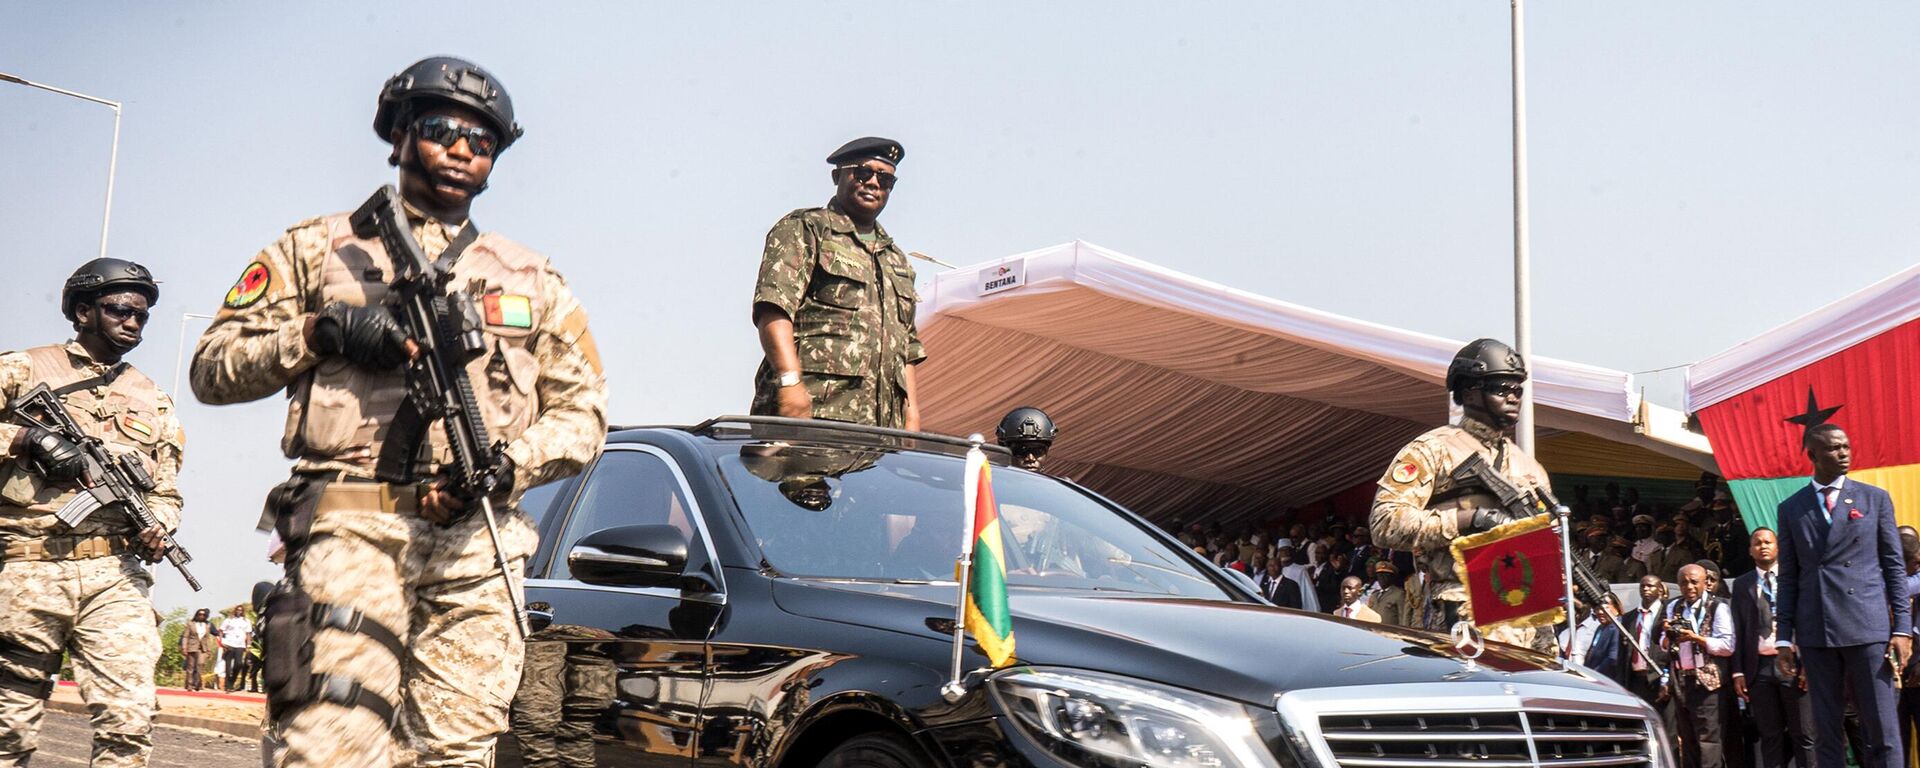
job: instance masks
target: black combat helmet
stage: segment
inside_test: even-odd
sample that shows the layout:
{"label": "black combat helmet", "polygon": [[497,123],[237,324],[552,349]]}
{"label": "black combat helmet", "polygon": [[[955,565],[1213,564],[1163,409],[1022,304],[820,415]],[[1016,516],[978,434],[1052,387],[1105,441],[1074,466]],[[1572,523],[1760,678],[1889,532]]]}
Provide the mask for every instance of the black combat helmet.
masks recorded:
{"label": "black combat helmet", "polygon": [[1049,446],[1057,437],[1057,430],[1051,418],[1041,409],[1033,407],[1019,407],[1009,412],[1002,420],[996,429],[997,440],[1001,445],[1010,447],[1018,443],[1036,443]]}
{"label": "black combat helmet", "polygon": [[460,58],[443,56],[423,59],[388,79],[380,92],[373,128],[383,141],[390,141],[393,129],[404,124],[420,106],[421,101],[441,101],[467,106],[480,112],[500,134],[500,149],[504,150],[523,134],[523,129],[515,122],[511,99],[497,79],[481,67]]}
{"label": "black combat helmet", "polygon": [[135,290],[145,295],[150,305],[158,303],[159,289],[150,271],[140,264],[115,258],[97,258],[84,264],[69,277],[63,288],[61,305],[63,314],[70,322],[76,319],[75,306],[82,301],[87,301],[99,295],[120,290]]}
{"label": "black combat helmet", "polygon": [[1504,343],[1493,339],[1481,338],[1469,343],[1457,352],[1450,364],[1446,376],[1446,388],[1452,392],[1459,392],[1472,386],[1482,379],[1493,377],[1515,377],[1525,380],[1529,375],[1521,355]]}

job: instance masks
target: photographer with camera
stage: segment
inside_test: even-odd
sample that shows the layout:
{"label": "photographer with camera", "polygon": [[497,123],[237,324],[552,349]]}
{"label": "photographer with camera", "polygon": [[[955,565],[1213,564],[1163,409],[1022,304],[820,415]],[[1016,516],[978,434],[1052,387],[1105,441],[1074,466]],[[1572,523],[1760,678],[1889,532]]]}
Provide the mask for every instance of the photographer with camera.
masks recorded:
{"label": "photographer with camera", "polygon": [[1674,697],[1679,708],[1678,723],[1683,753],[1693,757],[1684,762],[1704,768],[1725,768],[1722,740],[1725,723],[1721,709],[1721,687],[1730,680],[1729,663],[1734,651],[1734,623],[1728,603],[1708,592],[1708,571],[1700,565],[1689,563],[1678,570],[1681,599],[1668,606],[1663,632],[1663,646],[1670,651]]}

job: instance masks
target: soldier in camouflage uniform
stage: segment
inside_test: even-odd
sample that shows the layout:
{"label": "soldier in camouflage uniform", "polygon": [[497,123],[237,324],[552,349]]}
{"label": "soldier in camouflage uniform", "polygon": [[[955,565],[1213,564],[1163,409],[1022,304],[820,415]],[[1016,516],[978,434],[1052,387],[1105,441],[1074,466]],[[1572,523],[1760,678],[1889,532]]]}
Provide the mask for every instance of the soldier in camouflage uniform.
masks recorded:
{"label": "soldier in camouflage uniform", "polygon": [[[1404,447],[1381,478],[1369,521],[1375,542],[1386,547],[1421,551],[1416,566],[1426,572],[1429,599],[1417,626],[1446,632],[1458,621],[1466,594],[1456,574],[1449,544],[1460,535],[1488,530],[1510,519],[1494,497],[1484,492],[1462,492],[1453,488],[1449,476],[1458,464],[1476,452],[1521,491],[1548,487],[1548,472],[1506,435],[1516,422],[1527,370],[1519,355],[1503,343],[1481,338],[1461,348],[1449,366],[1445,384],[1465,414],[1460,426],[1443,426],[1423,434]],[[1534,644],[1534,628],[1512,628],[1489,633],[1489,638],[1519,645]]]}
{"label": "soldier in camouflage uniform", "polygon": [[826,419],[913,430],[920,428],[912,368],[926,357],[915,327],[915,274],[905,255],[876,220],[888,201],[904,151],[896,141],[869,137],[850,142],[828,156],[837,192],[826,207],[797,210],[780,219],[768,234],[753,298],[753,317],[765,356],[755,378],[754,414]]}
{"label": "soldier in camouflage uniform", "polygon": [[54,516],[76,494],[81,447],[38,428],[0,424],[0,573],[0,766],[24,766],[34,753],[45,702],[64,653],[70,653],[81,695],[93,715],[93,766],[145,766],[151,749],[151,710],[160,644],[149,594],[152,578],[140,559],[158,559],[161,534],[178,526],[181,506],[177,481],[184,438],[169,398],[146,376],[121,359],[139,344],[158,289],[146,267],[106,257],[85,264],[66,282],[61,309],[77,331],[74,341],[0,355],[0,409],[42,382],[58,392],[73,418],[112,453],[137,456],[156,484],[146,501],[161,525],[142,531],[119,508],[101,508],[71,529]]}
{"label": "soldier in camouflage uniform", "polygon": [[[212,404],[246,402],[288,390],[289,412],[282,451],[296,462],[291,479],[268,500],[286,550],[287,588],[275,594],[266,608],[266,673],[274,742],[266,761],[291,766],[386,765],[395,746],[421,766],[488,766],[520,675],[524,648],[476,499],[457,497],[443,482],[399,485],[375,480],[374,466],[405,393],[406,338],[384,301],[393,264],[380,241],[357,236],[344,213],[302,221],[252,259],[197,347],[191,373],[195,395]],[[546,258],[496,233],[479,234],[467,216],[472,198],[483,190],[497,155],[521,134],[507,95],[490,73],[457,58],[429,58],[390,78],[381,93],[373,128],[392,147],[412,236],[428,256],[451,264],[451,290],[468,292],[484,316],[483,349],[466,367],[488,435],[506,445],[499,508],[500,543],[516,583],[537,539],[532,523],[515,505],[524,490],[580,472],[605,435],[605,383],[584,310]],[[437,425],[417,467],[429,478],[451,459]]]}

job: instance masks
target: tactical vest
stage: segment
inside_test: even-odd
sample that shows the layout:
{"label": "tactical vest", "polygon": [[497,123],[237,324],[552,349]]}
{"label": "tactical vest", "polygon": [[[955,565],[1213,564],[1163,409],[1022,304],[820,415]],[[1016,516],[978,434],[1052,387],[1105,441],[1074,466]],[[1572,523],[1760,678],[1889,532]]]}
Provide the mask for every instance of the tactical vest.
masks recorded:
{"label": "tactical vest", "polygon": [[[111,384],[101,384],[66,394],[61,398],[76,423],[91,436],[102,439],[111,452],[135,454],[142,459],[150,476],[158,476],[164,437],[159,391],[152,379],[128,365]],[[69,482],[50,486],[23,461],[7,461],[0,482],[0,516],[30,519],[0,523],[0,527],[28,536],[62,533],[51,516],[77,493]],[[56,389],[98,375],[61,345],[48,345],[25,350],[31,365],[31,381]],[[136,530],[130,519],[121,514],[94,514],[71,532],[75,534],[126,533]]]}
{"label": "tactical vest", "polygon": [[[1479,453],[1522,493],[1548,486],[1548,473],[1534,458],[1512,445],[1505,450],[1504,466],[1497,464],[1491,450],[1471,433],[1463,429],[1452,429],[1442,436],[1441,447],[1446,456],[1446,468],[1449,472],[1474,454]],[[1453,482],[1447,474],[1436,475],[1432,498],[1440,500],[1429,504],[1429,509],[1447,511],[1499,507],[1499,500],[1490,493],[1480,492],[1457,494],[1452,492]]]}
{"label": "tactical vest", "polygon": [[[485,351],[465,365],[491,441],[509,442],[530,426],[538,412],[535,386],[540,368],[533,348],[535,332],[545,323],[550,299],[542,293],[545,258],[499,235],[481,234],[458,258],[448,290],[468,292],[485,323]],[[368,372],[339,357],[324,359],[290,388],[290,404],[282,448],[286,457],[308,461],[345,463],[372,470],[390,426],[406,395],[404,371]],[[316,271],[306,276],[307,312],[316,312],[335,301],[357,306],[376,306],[386,299],[393,272],[391,261],[379,240],[356,237],[345,213],[323,218],[332,245]],[[433,456],[423,472],[450,460],[443,429],[436,424],[427,431]]]}
{"label": "tactical vest", "polygon": [[[1523,492],[1548,486],[1548,473],[1537,461],[1514,445],[1507,445],[1503,466],[1497,463],[1487,446],[1465,429],[1453,428],[1440,435],[1438,450],[1444,453],[1444,464],[1437,468],[1429,509],[1455,516],[1460,509],[1498,508],[1501,504],[1496,496],[1483,491],[1455,494],[1449,472],[1475,453],[1481,453],[1510,483]],[[1454,559],[1449,548],[1440,547],[1424,554],[1421,565],[1427,568],[1435,581],[1435,597],[1447,600],[1465,600],[1465,591],[1454,570]]]}

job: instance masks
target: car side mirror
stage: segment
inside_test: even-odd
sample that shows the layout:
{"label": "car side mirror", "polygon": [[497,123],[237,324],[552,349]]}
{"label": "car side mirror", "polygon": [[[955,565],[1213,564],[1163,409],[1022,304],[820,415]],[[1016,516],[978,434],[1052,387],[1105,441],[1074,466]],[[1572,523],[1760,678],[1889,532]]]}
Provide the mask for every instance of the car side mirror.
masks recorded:
{"label": "car side mirror", "polygon": [[567,553],[568,567],[573,577],[585,583],[608,586],[649,587],[679,586],[687,564],[688,554],[687,535],[671,525],[632,525],[602,529],[578,540]]}

